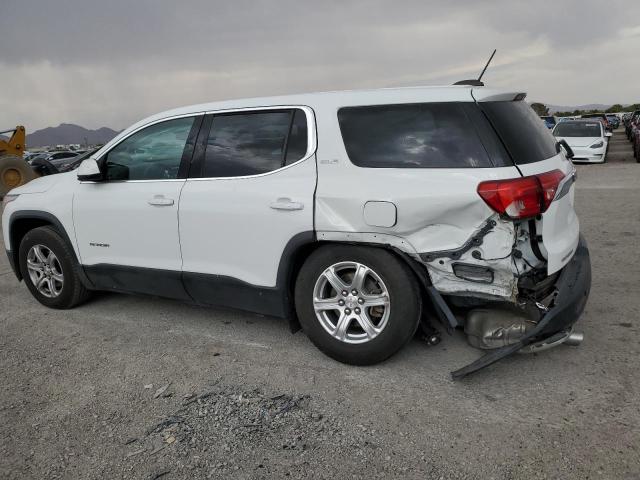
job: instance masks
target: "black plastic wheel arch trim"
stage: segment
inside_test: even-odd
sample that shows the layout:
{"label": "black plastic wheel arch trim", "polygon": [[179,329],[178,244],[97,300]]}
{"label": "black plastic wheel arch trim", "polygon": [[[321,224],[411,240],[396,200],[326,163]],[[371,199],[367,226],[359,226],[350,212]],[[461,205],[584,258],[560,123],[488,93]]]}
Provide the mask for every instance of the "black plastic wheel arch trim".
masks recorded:
{"label": "black plastic wheel arch trim", "polygon": [[420,282],[425,292],[429,297],[434,307],[436,313],[440,322],[445,328],[448,334],[452,334],[454,329],[459,325],[455,316],[442,296],[433,285],[425,265],[419,262],[406,253],[396,247],[389,246],[389,248],[401,257],[413,271]]}
{"label": "black plastic wheel arch trim", "polygon": [[[29,219],[42,220],[52,225],[62,237],[69,247],[74,257],[73,259],[78,266],[77,271],[80,280],[84,287],[91,290],[95,288],[85,273],[82,265],[78,260],[75,250],[68,234],[62,223],[51,213],[35,210],[20,210],[12,213],[9,219],[9,238],[12,238],[14,223],[18,220]],[[9,261],[14,267],[14,272],[18,280],[22,280],[22,275],[19,268],[19,245],[12,245],[11,251],[13,258],[13,262]]]}
{"label": "black plastic wheel arch trim", "polygon": [[442,322],[447,328],[448,333],[451,334],[453,331],[459,324],[455,316],[442,296],[436,288],[431,285],[426,291],[431,299]]}

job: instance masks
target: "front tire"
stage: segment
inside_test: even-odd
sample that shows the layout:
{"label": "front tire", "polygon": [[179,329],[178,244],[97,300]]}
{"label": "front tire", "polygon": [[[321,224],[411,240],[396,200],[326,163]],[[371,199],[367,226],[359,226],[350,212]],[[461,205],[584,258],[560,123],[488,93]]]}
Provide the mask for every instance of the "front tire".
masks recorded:
{"label": "front tire", "polygon": [[48,307],[58,309],[69,309],[83,302],[89,297],[90,293],[81,282],[77,273],[78,266],[71,248],[54,228],[47,226],[32,229],[26,233],[20,244],[19,251],[19,263],[21,272],[25,282],[32,295],[42,304]]}
{"label": "front tire", "polygon": [[356,365],[369,365],[383,361],[401,349],[414,335],[418,326],[422,307],[420,289],[413,273],[407,265],[390,252],[382,249],[356,246],[328,245],[313,252],[305,262],[297,278],[295,289],[295,304],[300,324],[307,335],[316,346],[327,355],[341,362]]}

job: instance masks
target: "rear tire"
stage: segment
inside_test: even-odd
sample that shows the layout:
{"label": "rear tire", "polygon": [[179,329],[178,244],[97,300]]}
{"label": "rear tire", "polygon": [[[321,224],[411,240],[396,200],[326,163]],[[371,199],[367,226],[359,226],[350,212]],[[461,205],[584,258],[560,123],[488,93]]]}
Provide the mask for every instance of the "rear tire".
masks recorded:
{"label": "rear tire", "polygon": [[328,245],[318,249],[307,258],[298,275],[295,287],[295,305],[300,324],[309,338],[319,349],[332,358],[341,362],[354,365],[369,365],[383,361],[401,349],[413,336],[418,328],[422,305],[420,289],[413,273],[407,265],[390,252],[383,249],[357,246]]}
{"label": "rear tire", "polygon": [[49,226],[44,226],[32,230],[26,233],[20,244],[19,251],[19,260],[20,270],[27,286],[33,296],[42,304],[48,307],[58,309],[69,309],[89,299],[90,293],[81,282],[77,272],[80,267],[71,248],[55,229]]}

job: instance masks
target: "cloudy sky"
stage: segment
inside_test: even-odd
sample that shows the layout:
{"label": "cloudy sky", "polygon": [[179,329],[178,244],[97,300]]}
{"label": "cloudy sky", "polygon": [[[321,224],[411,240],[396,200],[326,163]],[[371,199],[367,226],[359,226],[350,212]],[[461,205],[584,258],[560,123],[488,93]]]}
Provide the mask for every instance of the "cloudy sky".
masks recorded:
{"label": "cloudy sky", "polygon": [[575,105],[591,103],[632,103],[640,101],[640,0],[486,0],[482,1],[322,0],[140,0],[136,2],[120,0],[2,0],[0,19],[0,129],[24,123],[29,131],[66,122],[93,128],[104,126],[120,129],[150,114],[176,106],[231,98],[326,90],[416,85],[447,84],[477,75],[494,47],[499,50],[484,80],[490,86],[515,88],[529,92],[529,99],[559,105]]}

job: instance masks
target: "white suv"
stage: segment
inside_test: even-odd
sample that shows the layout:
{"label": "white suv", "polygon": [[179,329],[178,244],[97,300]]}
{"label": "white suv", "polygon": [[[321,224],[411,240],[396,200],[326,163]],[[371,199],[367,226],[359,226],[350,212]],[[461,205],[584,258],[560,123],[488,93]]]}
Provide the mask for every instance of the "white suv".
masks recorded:
{"label": "white suv", "polygon": [[229,101],[181,108],[153,116],[130,127],[82,163],[77,171],[42,177],[12,191],[5,199],[2,225],[7,254],[16,273],[39,302],[52,308],[70,308],[85,300],[92,289],[149,294],[205,304],[229,306],[295,320],[321,350],[339,361],[362,365],[382,361],[404,346],[420,326],[439,320],[447,330],[463,327],[472,345],[494,350],[454,375],[462,376],[518,350],[542,348],[571,339],[571,327],[584,309],[590,285],[590,261],[573,206],[575,170],[545,126],[523,100],[525,95],[463,85],[326,93]]}

